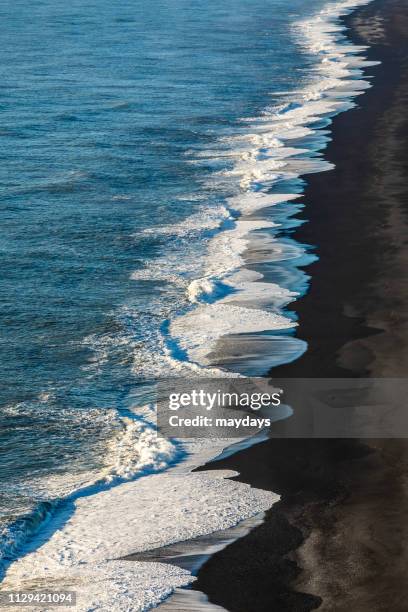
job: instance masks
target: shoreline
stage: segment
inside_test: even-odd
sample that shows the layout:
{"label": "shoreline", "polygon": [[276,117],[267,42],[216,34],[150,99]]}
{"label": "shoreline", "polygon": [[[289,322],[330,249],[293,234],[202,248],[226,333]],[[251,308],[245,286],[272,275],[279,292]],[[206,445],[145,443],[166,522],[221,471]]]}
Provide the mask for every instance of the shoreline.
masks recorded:
{"label": "shoreline", "polygon": [[[404,61],[406,57],[408,9],[400,0],[375,0],[344,18],[352,43],[370,45],[365,54],[368,60],[380,60],[382,64],[364,71],[376,77],[372,88],[357,100],[357,107],[332,119],[331,139],[324,156],[336,166],[332,171],[309,176],[304,199],[307,222],[294,233],[299,242],[317,246],[318,260],[306,269],[311,276],[311,286],[306,295],[290,305],[301,321],[297,337],[308,341],[308,351],[295,362],[272,369],[270,377],[405,376],[408,364],[406,307],[408,297],[404,282],[404,266],[408,258],[404,229],[408,219],[403,207],[407,167],[403,154],[407,129],[404,111],[408,82]],[[225,459],[205,465],[198,470],[231,469],[240,472],[236,480],[281,494],[281,500],[270,509],[261,525],[206,561],[191,588],[204,592],[210,601],[232,612],[313,610],[405,611],[406,588],[404,584],[404,542],[408,537],[404,523],[408,505],[403,492],[408,464],[408,444],[398,440],[291,440],[268,440]]]}
{"label": "shoreline", "polygon": [[[243,587],[247,588],[250,583],[254,583],[252,588],[256,589],[259,593],[256,607],[257,611],[263,609],[263,591],[259,587],[259,577],[267,586],[271,576],[274,581],[276,572],[277,583],[278,588],[283,577],[286,582],[290,581],[286,590],[281,591],[279,597],[276,601],[279,606],[279,610],[292,609],[300,610],[313,609],[321,603],[320,595],[307,594],[314,590],[302,585],[303,578],[296,568],[302,566],[302,542],[306,543],[306,536],[314,533],[308,524],[304,524],[305,514],[311,511],[308,517],[308,522],[317,517],[316,508],[319,503],[320,512],[326,512],[326,506],[331,506],[344,499],[347,493],[347,489],[343,481],[347,475],[339,464],[339,458],[346,449],[346,455],[352,460],[361,459],[362,461],[371,460],[372,453],[363,446],[358,446],[357,453],[355,443],[350,447],[343,441],[334,453],[331,447],[319,444],[317,449],[312,448],[312,441],[288,441],[275,441],[271,443],[267,441],[259,444],[252,449],[247,446],[236,453],[222,452],[221,457],[199,467],[196,471],[218,469],[222,466],[240,465],[240,475],[228,479],[250,484],[254,488],[266,489],[272,491],[280,491],[284,498],[273,509],[269,510],[265,520],[258,524],[257,517],[246,519],[234,527],[229,528],[225,535],[225,541],[219,550],[214,555],[214,546],[210,541],[209,545],[212,555],[208,560],[208,553],[195,553],[200,555],[200,567],[203,560],[204,581],[208,576],[206,568],[214,562],[218,563],[219,555],[227,554],[227,560],[231,549],[238,555],[236,567],[243,567],[241,558],[242,552],[242,542],[252,541],[254,535],[257,539],[250,546],[249,561],[245,561],[245,575],[241,574],[240,579]],[[205,590],[200,591],[194,586],[194,590],[189,591],[196,607],[191,610],[206,609],[229,610],[216,604],[207,604],[205,595],[201,595]],[[271,550],[279,550],[279,555],[287,556],[286,549],[291,551],[292,558],[283,566],[276,563],[277,573],[274,566],[268,565]],[[308,462],[304,469],[299,466],[291,466],[290,470],[282,470],[278,463],[283,461],[289,465],[293,460],[294,449],[300,462],[307,456]],[[150,552],[147,556],[153,561],[163,561],[163,550],[157,551],[148,548]],[[136,555],[124,555],[113,559],[109,557],[107,561],[120,564],[125,560],[138,560]],[[262,569],[256,556],[260,549],[264,556],[262,563],[271,571],[269,575],[262,574]],[[252,590],[252,599],[246,602],[242,612],[253,612],[252,601],[255,601]],[[174,545],[175,550],[192,544],[194,540],[185,540]],[[314,328],[306,326],[304,330],[301,324],[300,333],[309,341],[308,335]],[[310,487],[298,497],[297,494],[300,486],[305,479]],[[321,474],[321,467],[327,465],[333,465],[330,479],[326,473]],[[204,536],[202,540],[216,541],[221,535],[218,531],[208,537]],[[157,605],[171,610],[172,596],[165,603]],[[85,523],[86,527],[83,532],[89,536],[92,531],[92,524]],[[330,483],[334,470],[339,481],[333,487]],[[97,573],[89,574],[89,583],[96,582]],[[172,607],[177,610],[188,609],[184,602],[178,606]],[[297,312],[297,305],[303,303],[303,299],[294,303],[291,309]],[[84,548],[92,551],[92,537]],[[122,491],[129,491],[131,482],[125,483]],[[124,562],[119,569],[127,571],[129,564]],[[299,524],[295,524],[304,508],[306,509]],[[227,573],[235,563],[229,561],[226,567]],[[176,590],[176,597],[182,593],[186,593],[188,589]],[[122,533],[126,533],[126,520],[123,518]],[[310,306],[306,305],[303,312],[307,316],[310,311]],[[217,577],[223,579],[225,574],[222,568]],[[224,592],[228,599],[231,594],[228,587]],[[197,536],[198,551],[203,543]],[[116,542],[110,541],[109,553],[115,548],[111,546]],[[265,602],[266,609],[270,610],[270,600]],[[348,347],[351,355],[355,355],[356,351]],[[210,585],[209,591],[212,599],[214,595]],[[297,368],[297,362],[288,366]],[[292,608],[284,606],[291,601]],[[181,557],[191,556],[191,551]],[[305,362],[302,358],[301,373]],[[162,547],[170,550],[173,545]],[[357,334],[352,340],[360,340]],[[246,522],[250,525],[250,529],[246,530]],[[66,568],[64,568],[64,581],[66,578]],[[227,600],[228,606],[232,604],[234,610],[234,604]],[[320,273],[316,272],[316,278],[320,278]],[[302,235],[303,229],[295,234]],[[80,578],[70,576],[74,581]],[[196,474],[199,479],[204,474]],[[278,549],[276,545],[276,537],[278,537]],[[222,579],[221,590],[225,585]],[[190,567],[186,564],[178,567]],[[271,524],[276,525],[271,531]],[[263,534],[260,542],[259,533]],[[101,567],[94,567],[99,572]],[[159,557],[154,558],[155,551]],[[304,590],[306,594],[297,593]],[[173,559],[173,565],[178,565]],[[199,572],[199,580],[201,575],[203,571]],[[231,596],[238,597],[238,593]],[[262,474],[259,466],[262,465]],[[250,566],[253,560],[255,565]],[[277,368],[274,373],[281,370]],[[277,560],[276,554],[273,561]],[[252,501],[252,509],[255,501]],[[92,561],[88,559],[91,566]],[[346,335],[348,340],[350,335]],[[216,592],[215,597],[219,597]],[[201,463],[207,460],[203,459]]]}

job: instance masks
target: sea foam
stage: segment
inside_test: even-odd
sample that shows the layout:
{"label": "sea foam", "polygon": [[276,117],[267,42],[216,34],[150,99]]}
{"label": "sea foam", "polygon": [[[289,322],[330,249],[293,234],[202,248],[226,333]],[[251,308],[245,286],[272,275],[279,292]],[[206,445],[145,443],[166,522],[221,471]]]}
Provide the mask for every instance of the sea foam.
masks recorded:
{"label": "sea foam", "polygon": [[[365,49],[348,43],[338,17],[370,0],[346,0],[330,4],[311,19],[295,24],[294,35],[302,46],[316,57],[314,77],[305,89],[293,94],[293,99],[277,108],[267,108],[260,116],[245,118],[236,133],[220,138],[220,150],[206,150],[196,162],[217,159],[217,155],[229,159],[233,167],[212,177],[213,185],[236,182],[235,193],[220,207],[210,212],[205,207],[181,226],[159,227],[151,231],[177,237],[169,256],[134,273],[133,279],[141,281],[154,277],[184,289],[185,299],[179,312],[143,347],[134,346],[135,372],[139,375],[186,373],[209,376],[225,372],[211,368],[209,354],[225,334],[292,328],[296,323],[284,313],[285,306],[296,297],[296,292],[265,281],[261,275],[246,267],[245,254],[250,245],[267,244],[270,258],[280,262],[287,258],[302,259],[302,246],[284,244],[278,237],[279,226],[262,217],[263,210],[300,198],[299,193],[269,194],[276,182],[330,169],[331,165],[315,154],[328,142],[328,127],[332,116],[353,106],[352,98],[371,86],[364,79],[363,69],[372,64],[360,55]],[[190,473],[186,462],[182,468],[174,468],[73,500],[66,513],[56,517],[47,532],[8,569],[4,588],[23,589],[44,584],[53,584],[54,588],[71,588],[78,591],[81,609],[120,610],[149,610],[179,586],[188,584],[193,578],[188,572],[167,564],[128,562],[120,559],[125,555],[226,528],[271,506],[278,498],[273,494],[230,480],[228,472]],[[163,469],[172,461],[174,450],[157,439],[149,427],[125,422],[122,441],[116,440],[108,458],[107,478],[134,478],[145,469]],[[197,464],[220,451],[225,443],[212,441],[205,458],[193,445],[191,462]],[[203,257],[198,256],[191,238],[207,226]],[[181,258],[177,244],[181,239],[186,257]],[[135,460],[128,458],[136,444]]]}
{"label": "sea foam", "polygon": [[[223,471],[192,473],[187,470],[195,465],[194,461],[184,465],[183,470],[174,469],[162,474],[154,475],[90,496],[77,499],[70,510],[51,526],[53,533],[49,540],[33,552],[29,552],[10,567],[3,585],[5,589],[29,589],[35,586],[52,584],[54,589],[76,590],[79,610],[147,610],[156,605],[177,587],[189,584],[194,579],[188,571],[169,565],[122,560],[125,556],[231,527],[241,521],[269,508],[279,498],[272,493],[252,488],[248,485],[229,479],[236,473]],[[200,461],[205,460],[226,444],[219,441],[211,444],[204,452],[202,443]]]}
{"label": "sea foam", "polygon": [[[371,84],[364,79],[363,68],[376,62],[368,62],[360,55],[366,48],[348,43],[344,36],[344,27],[338,18],[357,6],[367,4],[368,0],[344,0],[327,6],[312,18],[294,24],[294,32],[301,44],[318,57],[312,82],[292,100],[278,107],[265,109],[261,116],[245,118],[245,127],[236,134],[220,138],[221,148],[201,152],[200,158],[217,159],[217,155],[232,160],[232,168],[219,174],[220,185],[226,178],[237,183],[238,193],[227,199],[227,207],[219,224],[220,230],[209,242],[201,271],[205,273],[190,281],[186,288],[186,294],[193,307],[171,321],[169,332],[190,360],[205,366],[210,365],[209,354],[213,352],[218,340],[227,334],[251,333],[260,331],[289,329],[296,326],[296,322],[285,316],[283,308],[297,297],[297,292],[286,290],[272,283],[262,282],[262,275],[247,273],[244,253],[248,247],[256,248],[257,241],[266,239],[259,230],[268,230],[268,248],[276,261],[285,261],[288,248],[277,238],[273,238],[275,228],[279,235],[279,225],[262,216],[262,210],[301,197],[298,193],[273,194],[269,192],[275,183],[294,179],[308,174],[332,169],[333,165],[315,153],[324,148],[328,140],[327,127],[332,116],[353,106],[353,97],[364,92]],[[292,257],[302,259],[303,247],[292,245]],[[220,227],[229,214],[231,222],[227,228]],[[307,140],[312,136],[314,140],[312,150],[308,149]]]}

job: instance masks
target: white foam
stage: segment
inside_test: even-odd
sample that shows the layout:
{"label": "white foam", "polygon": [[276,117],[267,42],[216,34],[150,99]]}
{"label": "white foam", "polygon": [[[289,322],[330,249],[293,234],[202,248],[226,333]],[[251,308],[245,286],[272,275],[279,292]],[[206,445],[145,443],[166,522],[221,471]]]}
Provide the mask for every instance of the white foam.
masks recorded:
{"label": "white foam", "polygon": [[241,214],[246,215],[256,212],[262,209],[299,198],[300,194],[270,194],[262,192],[246,192],[246,193],[235,196],[229,199],[229,205],[235,210],[241,212]]}
{"label": "white foam", "polygon": [[[338,17],[359,5],[366,4],[369,0],[346,0],[329,5],[312,18],[298,23],[295,27],[299,39],[318,59],[314,72],[316,77],[304,90],[298,93],[298,101],[265,110],[261,117],[245,119],[251,131],[221,138],[218,157],[233,160],[233,166],[220,174],[239,183],[240,193],[228,199],[228,206],[242,215],[231,227],[221,232],[210,241],[203,275],[190,281],[186,291],[189,300],[198,306],[171,322],[170,331],[190,358],[202,364],[208,364],[208,354],[213,350],[218,339],[227,334],[291,328],[295,323],[278,313],[262,309],[262,303],[272,305],[276,310],[296,297],[296,293],[287,291],[276,285],[261,282],[259,276],[241,275],[245,270],[244,253],[255,230],[279,228],[268,220],[244,218],[272,205],[299,198],[298,194],[270,194],[266,191],[275,181],[287,178],[294,178],[310,173],[329,170],[334,166],[322,158],[305,157],[306,148],[286,146],[286,141],[301,139],[314,133],[312,124],[352,107],[351,98],[361,93],[370,86],[361,71],[367,64],[365,59],[357,56],[365,48],[346,43]],[[285,244],[280,254],[279,241],[269,237],[269,246],[277,261],[286,259],[288,254]],[[203,151],[201,156],[207,159],[217,158],[217,150]],[[327,143],[326,133],[321,133],[319,149]],[[254,309],[252,304],[257,300],[260,308]],[[222,296],[229,288],[230,296]],[[293,256],[300,257],[299,249]]]}
{"label": "white foam", "polygon": [[187,353],[191,360],[202,365],[210,364],[208,356],[214,349],[218,340],[222,337],[229,334],[252,333],[277,329],[287,329],[295,326],[296,322],[275,313],[218,302],[214,304],[200,305],[186,315],[179,317],[172,322],[170,329],[172,336],[178,338],[179,344]]}
{"label": "white foam", "polygon": [[[334,166],[320,157],[306,155],[310,145],[302,146],[302,139],[313,137],[313,151],[323,149],[329,139],[327,130],[315,129],[315,124],[351,107],[353,98],[371,86],[363,74],[363,68],[377,62],[367,62],[361,54],[366,48],[349,43],[344,36],[344,27],[337,18],[357,6],[365,4],[370,0],[345,0],[328,5],[310,19],[300,21],[292,27],[298,42],[317,58],[309,84],[299,91],[291,93],[286,102],[278,106],[266,108],[260,116],[245,118],[235,134],[221,135],[218,148],[210,148],[194,154],[194,162],[228,161],[229,169],[211,175],[211,189],[226,185],[236,193],[221,205],[202,207],[181,223],[145,231],[177,238],[162,257],[149,263],[146,268],[133,273],[134,280],[163,280],[184,292],[185,300],[179,296],[178,311],[185,311],[188,301],[199,309],[195,312],[183,312],[181,320],[177,321],[177,311],[169,312],[171,343],[164,337],[160,350],[143,347],[136,350],[136,367],[145,371],[157,361],[161,364],[153,370],[153,374],[170,366],[173,372],[185,372],[209,361],[203,355],[214,349],[214,345],[224,332],[244,333],[244,321],[248,326],[247,331],[266,327],[268,320],[272,330],[278,325],[289,327],[294,324],[267,312],[268,303],[276,310],[280,301],[282,307],[297,296],[273,284],[268,288],[261,278],[247,278],[245,283],[237,272],[245,269],[244,255],[249,244],[259,239],[259,230],[268,230],[269,261],[281,261],[302,255],[302,245],[290,252],[288,245],[272,237],[274,228],[279,231],[279,226],[261,218],[262,209],[299,198],[299,193],[271,194],[267,191],[279,179],[293,179],[306,174],[330,170]],[[198,334],[189,325],[199,326],[201,333],[200,363],[188,364],[174,348],[173,340],[184,349],[184,355],[197,355]],[[256,313],[227,309],[230,298],[224,295],[231,292],[234,305],[247,306],[256,299],[262,300]],[[231,317],[229,324],[214,323],[216,314]],[[213,303],[221,300],[223,305],[217,310]],[[194,347],[188,347],[188,339],[194,341]],[[213,231],[213,237],[202,233]],[[258,214],[257,219],[245,217]],[[205,327],[211,323],[211,330]]]}
{"label": "white foam", "polygon": [[232,229],[223,231],[215,236],[212,240],[209,246],[209,253],[205,260],[205,264],[204,269],[207,275],[219,278],[220,280],[224,280],[227,274],[236,271],[246,264],[243,255],[248,246],[251,232],[258,230],[279,227],[275,223],[262,219],[258,219],[254,220],[250,219],[240,218],[234,225]]}
{"label": "white foam", "polygon": [[200,278],[192,281],[187,288],[187,292],[190,302],[195,303],[193,302],[208,301],[216,296],[221,291],[220,286],[217,281],[210,278]]}
{"label": "white foam", "polygon": [[255,304],[259,307],[272,305],[275,309],[279,310],[285,307],[298,296],[298,293],[291,291],[271,282],[262,282],[263,275],[257,272],[245,268],[230,276],[229,282],[235,289],[238,293],[232,293],[226,296],[221,303],[236,303],[253,308]]}
{"label": "white foam", "polygon": [[194,579],[189,572],[170,565],[121,560],[124,556],[231,527],[241,521],[267,509],[278,500],[278,496],[228,479],[234,472],[215,472],[183,473],[172,471],[166,473],[147,477],[92,496],[76,500],[73,514],[69,516],[61,529],[56,530],[46,543],[17,561],[9,568],[3,585],[4,589],[30,589],[52,584],[54,590],[65,589],[77,591],[79,609],[108,611],[147,610],[156,605],[177,587],[186,585]]}
{"label": "white foam", "polygon": [[173,462],[176,456],[176,449],[173,443],[166,439],[158,436],[154,426],[141,422],[138,415],[137,420],[127,417],[121,418],[121,430],[115,437],[110,440],[106,450],[105,461],[106,481],[110,482],[116,478],[125,479],[132,479],[135,475],[163,470]]}
{"label": "white foam", "polygon": [[178,456],[177,444],[157,435],[155,422],[151,418],[152,410],[147,406],[138,409],[134,417],[121,417],[117,410],[109,409],[94,409],[86,410],[64,409],[56,410],[44,405],[46,395],[50,401],[52,394],[40,393],[39,404],[35,402],[10,405],[4,408],[5,414],[37,422],[40,432],[45,422],[50,433],[57,427],[62,436],[73,433],[85,443],[87,439],[92,438],[92,448],[88,448],[86,453],[87,463],[83,461],[80,455],[76,459],[72,458],[70,472],[43,473],[34,466],[29,478],[19,481],[18,475],[10,485],[10,492],[14,490],[20,497],[30,492],[26,502],[30,501],[31,491],[35,491],[35,505],[28,503],[23,517],[24,509],[20,507],[20,522],[4,524],[0,530],[0,562],[1,570],[10,557],[20,554],[27,540],[33,538],[36,530],[49,517],[56,500],[62,499],[71,500],[86,492],[102,490],[110,483],[116,484],[144,475],[159,472],[173,464]]}
{"label": "white foam", "polygon": [[217,229],[222,222],[230,217],[230,212],[226,206],[207,207],[204,206],[197,212],[189,216],[185,219],[175,225],[174,224],[143,229],[142,234],[148,235],[151,234],[158,235],[171,235],[177,237],[191,237],[192,232],[201,232],[205,230]]}
{"label": "white foam", "polygon": [[[30,475],[30,482],[22,481],[21,485],[22,491],[30,485],[36,492],[37,496],[44,500],[68,497],[85,487],[99,483],[104,484],[114,481],[127,480],[139,475],[162,470],[173,463],[177,455],[175,445],[169,440],[157,437],[155,423],[151,417],[152,407],[146,406],[138,407],[133,417],[131,411],[128,416],[121,416],[116,409],[98,409],[78,410],[65,408],[56,411],[54,405],[47,409],[33,402],[29,405],[20,403],[3,407],[3,413],[12,416],[16,415],[36,423],[39,430],[45,422],[49,429],[57,428],[61,431],[75,431],[77,438],[83,439],[85,444],[87,439],[92,439],[92,462],[95,466],[86,470],[79,456],[70,474],[56,473],[52,475]],[[44,394],[40,394],[40,402],[44,401]]]}
{"label": "white foam", "polygon": [[[138,373],[220,375],[220,371],[210,367],[209,352],[215,349],[218,340],[224,335],[290,328],[296,324],[279,312],[297,294],[263,281],[261,276],[245,269],[244,254],[250,240],[261,230],[272,232],[277,226],[264,219],[244,218],[270,206],[298,198],[298,194],[270,195],[266,191],[277,180],[331,168],[323,159],[307,159],[297,142],[290,146],[290,141],[315,135],[315,123],[350,107],[350,99],[370,86],[363,78],[362,68],[374,64],[356,56],[365,49],[345,42],[338,16],[370,0],[343,0],[329,5],[312,19],[299,23],[296,27],[297,38],[317,59],[313,82],[295,96],[297,105],[266,109],[262,116],[244,120],[236,136],[222,139],[219,152],[206,151],[203,158],[225,157],[236,165],[214,179],[235,184],[233,197],[213,214],[204,208],[179,226],[170,226],[152,231],[182,240],[183,258],[179,257],[178,242],[166,257],[132,276],[138,280],[156,278],[180,286],[185,292],[184,308],[190,299],[191,308],[170,322],[170,334],[190,360],[185,361],[174,353],[165,334],[153,333],[141,347],[134,347]],[[71,588],[78,591],[80,610],[148,610],[178,587],[193,580],[189,573],[170,565],[141,563],[119,560],[122,556],[226,528],[271,506],[278,498],[271,493],[252,489],[247,485],[226,479],[227,473],[185,473],[186,467],[178,467],[161,474],[150,475],[74,501],[73,514],[67,514],[59,529],[49,532],[51,538],[37,549],[18,560],[8,570],[4,588],[25,589],[52,584],[54,588]],[[162,469],[173,459],[174,449],[156,438],[149,423],[135,426],[132,420],[123,424],[124,430],[112,444],[107,461],[107,478],[132,478],[139,472]],[[296,250],[269,236],[270,258],[280,261],[300,255]],[[190,236],[198,236],[203,228],[215,232],[226,221],[230,222],[225,230],[202,241],[208,256],[197,255],[196,242],[189,251]],[[189,446],[193,455],[190,464],[198,463],[214,454],[214,448],[203,442]],[[328,138],[322,132],[321,149]],[[237,221],[234,217],[236,210],[242,215]]]}

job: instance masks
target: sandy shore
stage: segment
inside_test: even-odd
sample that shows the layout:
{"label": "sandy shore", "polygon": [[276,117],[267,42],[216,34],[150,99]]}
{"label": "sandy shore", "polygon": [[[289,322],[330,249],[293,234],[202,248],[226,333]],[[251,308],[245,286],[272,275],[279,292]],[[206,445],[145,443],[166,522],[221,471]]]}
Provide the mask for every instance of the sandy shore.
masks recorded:
{"label": "sandy shore", "polygon": [[[317,246],[319,260],[307,268],[312,277],[310,292],[292,305],[300,318],[299,337],[307,341],[310,349],[298,362],[272,370],[272,377],[336,377],[340,376],[405,377],[408,371],[408,288],[407,279],[408,251],[408,149],[406,102],[408,98],[408,4],[403,0],[377,0],[347,17],[353,42],[370,45],[368,59],[379,59],[383,64],[368,71],[375,76],[374,87],[358,100],[358,107],[335,118],[332,139],[325,156],[335,164],[335,171],[309,176],[304,216],[310,221],[299,229],[295,237],[301,242]],[[211,601],[233,612],[295,611],[312,610],[367,612],[406,612],[408,597],[406,574],[408,551],[407,496],[408,440],[269,440],[202,469],[233,469],[240,472],[239,480],[280,493],[283,499],[269,511],[263,524],[209,559],[201,569],[193,588],[205,592]]]}

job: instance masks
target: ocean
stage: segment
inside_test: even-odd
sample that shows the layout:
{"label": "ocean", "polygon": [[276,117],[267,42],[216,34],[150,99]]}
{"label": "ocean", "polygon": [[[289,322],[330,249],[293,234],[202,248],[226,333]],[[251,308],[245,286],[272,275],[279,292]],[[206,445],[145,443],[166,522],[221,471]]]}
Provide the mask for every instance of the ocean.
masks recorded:
{"label": "ocean", "polygon": [[[297,316],[285,308],[308,288],[307,264],[315,258],[314,245],[297,244],[290,235],[299,223],[306,174],[331,169],[324,156],[332,116],[349,108],[369,84],[363,78],[362,49],[349,44],[337,16],[366,1],[290,0],[216,0],[100,1],[19,0],[1,4],[0,168],[2,230],[0,404],[0,555],[2,571],[36,544],[46,526],[81,500],[120,490],[143,475],[160,472],[160,487],[152,486],[158,499],[167,486],[166,470],[189,454],[179,443],[156,438],[154,426],[154,382],[158,377],[262,375],[275,365],[297,359],[308,347],[296,337]],[[252,513],[249,509],[233,516],[227,526]],[[235,340],[235,350],[219,339],[227,335]],[[268,507],[263,497],[258,506],[252,499],[254,511]],[[146,595],[140,610],[155,602]]]}

